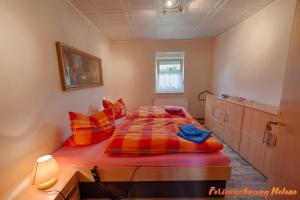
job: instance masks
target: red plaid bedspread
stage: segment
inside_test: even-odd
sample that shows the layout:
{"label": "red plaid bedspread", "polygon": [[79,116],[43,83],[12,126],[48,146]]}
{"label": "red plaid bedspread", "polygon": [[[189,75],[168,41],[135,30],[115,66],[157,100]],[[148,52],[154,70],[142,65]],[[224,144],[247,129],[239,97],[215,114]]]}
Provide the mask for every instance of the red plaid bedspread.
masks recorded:
{"label": "red plaid bedspread", "polygon": [[[184,118],[182,117],[188,118],[192,118],[192,117],[184,108],[180,107],[184,111],[185,115],[185,116],[176,115],[172,115],[165,111],[166,106],[142,106],[144,107],[140,107],[134,110],[132,113],[128,114],[128,118]],[[178,107],[177,105],[176,107]]]}
{"label": "red plaid bedspread", "polygon": [[193,124],[202,129],[204,128],[197,122],[190,118],[137,118],[133,119],[128,119],[121,125],[117,127],[106,148],[106,153],[117,155],[149,155],[173,153],[196,152],[214,152],[222,149],[223,145],[217,141],[213,137],[209,137],[207,140],[200,144],[188,141],[176,135],[179,130],[179,126],[186,124]]}

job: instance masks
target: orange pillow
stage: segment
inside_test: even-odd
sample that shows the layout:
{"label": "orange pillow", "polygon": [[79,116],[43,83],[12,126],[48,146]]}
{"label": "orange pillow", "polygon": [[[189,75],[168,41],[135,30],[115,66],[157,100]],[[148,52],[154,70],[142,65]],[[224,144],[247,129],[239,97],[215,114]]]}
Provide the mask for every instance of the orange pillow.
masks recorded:
{"label": "orange pillow", "polygon": [[106,139],[111,136],[115,128],[114,123],[114,117],[113,108],[109,108],[102,111],[89,116],[82,114],[73,112],[69,112],[70,123],[73,134],[66,142],[65,145],[76,146],[83,146],[98,143]]}
{"label": "orange pillow", "polygon": [[112,107],[114,110],[115,119],[119,119],[120,118],[126,116],[126,108],[124,100],[121,98],[113,104],[111,101],[107,100],[102,100],[103,107],[107,109]]}

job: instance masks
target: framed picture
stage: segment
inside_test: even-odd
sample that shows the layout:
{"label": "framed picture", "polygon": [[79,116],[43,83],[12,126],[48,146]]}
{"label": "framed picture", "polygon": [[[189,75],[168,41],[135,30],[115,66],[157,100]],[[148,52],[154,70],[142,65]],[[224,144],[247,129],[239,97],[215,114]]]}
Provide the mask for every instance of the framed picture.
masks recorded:
{"label": "framed picture", "polygon": [[63,90],[71,90],[89,87],[101,86],[103,85],[102,68],[101,59],[97,57],[87,53],[74,48],[65,44],[56,41],[56,47],[58,59],[60,73],[62,85]]}

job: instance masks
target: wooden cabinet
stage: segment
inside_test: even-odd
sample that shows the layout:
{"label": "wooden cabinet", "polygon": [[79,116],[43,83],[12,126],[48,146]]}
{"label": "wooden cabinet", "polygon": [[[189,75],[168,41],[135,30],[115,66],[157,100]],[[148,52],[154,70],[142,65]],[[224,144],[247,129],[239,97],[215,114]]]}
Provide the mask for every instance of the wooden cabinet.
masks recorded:
{"label": "wooden cabinet", "polygon": [[214,107],[214,103],[215,97],[213,95],[210,95],[206,96],[205,115],[205,125],[207,128],[212,130],[213,126],[213,117]]}
{"label": "wooden cabinet", "polygon": [[[74,200],[80,200],[80,196],[78,182],[78,173],[76,170],[72,169],[62,169],[60,175],[59,175],[57,183],[48,189],[44,190],[40,190],[34,185],[29,185],[27,188],[14,198],[14,200],[28,200],[26,199],[35,200],[61,200],[65,199]],[[48,192],[51,191],[53,192]]]}
{"label": "wooden cabinet", "polygon": [[[270,170],[270,162],[272,151],[272,145],[269,145],[263,142],[264,137],[267,123],[269,121],[273,121],[273,122],[277,121],[277,116],[275,115],[246,107],[244,112],[243,125],[242,129],[240,149],[239,154],[244,158],[263,174],[268,177]],[[274,125],[271,131],[276,131],[276,127]]]}
{"label": "wooden cabinet", "polygon": [[[62,192],[67,199],[70,200],[80,200],[80,194],[78,182],[78,173],[74,174],[63,189]],[[63,200],[62,196],[58,196],[60,197],[55,199],[57,200],[61,199]]]}
{"label": "wooden cabinet", "polygon": [[[223,99],[211,95],[207,97],[205,118],[207,127],[212,130],[214,134],[223,140],[230,147],[237,152],[263,174],[269,177],[270,169],[270,161],[272,153],[272,145],[270,144],[263,143],[267,122],[271,121],[275,122],[277,121],[278,111],[276,107],[259,104],[247,101],[241,102],[238,101],[233,98]],[[272,131],[276,131],[276,127],[273,124]]]}
{"label": "wooden cabinet", "polygon": [[207,127],[213,131],[215,135],[222,139],[225,142],[232,147],[236,151],[240,150],[239,149],[240,137],[244,107],[236,104],[227,102],[223,99],[219,99],[212,95],[207,96],[206,107],[206,114],[205,119]]}
{"label": "wooden cabinet", "polygon": [[233,103],[227,102],[226,105],[225,121],[225,125],[224,142],[228,144],[229,146],[237,152],[239,151],[240,145],[241,131],[243,119],[244,111],[244,106],[238,105]]}

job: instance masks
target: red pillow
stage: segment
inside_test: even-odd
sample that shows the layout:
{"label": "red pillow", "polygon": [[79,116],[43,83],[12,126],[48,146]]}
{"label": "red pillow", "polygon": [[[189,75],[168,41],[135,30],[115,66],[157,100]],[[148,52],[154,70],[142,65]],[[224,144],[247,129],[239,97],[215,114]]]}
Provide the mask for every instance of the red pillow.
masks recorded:
{"label": "red pillow", "polygon": [[104,108],[108,108],[112,106],[114,106],[114,105],[111,101],[107,100],[104,100],[103,98],[102,103]]}
{"label": "red pillow", "polygon": [[114,123],[114,116],[113,109],[109,108],[102,111],[103,112],[98,112],[90,116],[78,113],[73,112],[69,112],[70,123],[73,134],[65,143],[65,145],[76,146],[83,146],[98,143],[106,139],[111,136],[115,128]]}
{"label": "red pillow", "polygon": [[118,119],[123,117],[126,116],[126,108],[124,100],[121,98],[113,104],[111,101],[107,100],[102,100],[103,107],[107,109],[112,107],[114,109],[114,113],[115,119]]}

